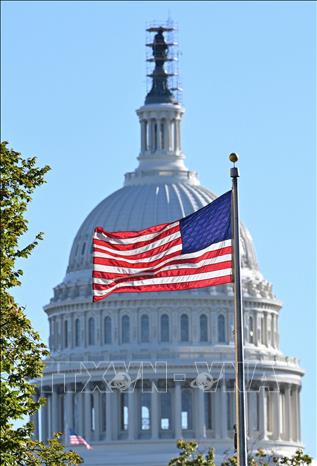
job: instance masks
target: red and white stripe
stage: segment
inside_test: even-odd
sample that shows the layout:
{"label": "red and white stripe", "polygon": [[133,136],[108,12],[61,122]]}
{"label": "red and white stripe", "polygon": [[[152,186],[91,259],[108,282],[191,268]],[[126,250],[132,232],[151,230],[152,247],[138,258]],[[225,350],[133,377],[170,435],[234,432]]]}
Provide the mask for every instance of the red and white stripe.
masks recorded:
{"label": "red and white stripe", "polygon": [[71,445],[83,445],[88,449],[92,449],[92,447],[82,436],[75,434],[70,434],[69,439],[70,446]]}
{"label": "red and white stripe", "polygon": [[182,241],[179,221],[173,223],[154,226],[141,231],[129,232],[107,232],[100,227],[96,228],[93,239],[93,298],[94,302],[102,299],[111,293],[155,291],[172,291],[184,289],[204,287],[232,282],[232,241],[228,240],[213,244],[204,249],[192,253],[182,254]]}

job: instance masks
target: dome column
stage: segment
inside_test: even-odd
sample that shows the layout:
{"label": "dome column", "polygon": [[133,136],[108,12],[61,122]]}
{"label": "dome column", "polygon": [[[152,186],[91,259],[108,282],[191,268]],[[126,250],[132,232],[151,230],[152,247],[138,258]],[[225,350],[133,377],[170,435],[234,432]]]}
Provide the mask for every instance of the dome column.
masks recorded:
{"label": "dome column", "polygon": [[290,396],[291,402],[291,406],[290,408],[292,412],[292,418],[290,434],[290,440],[293,441],[297,441],[297,418],[296,393],[297,387],[295,386],[291,386],[291,398]]}
{"label": "dome column", "polygon": [[175,438],[179,439],[180,438],[182,437],[181,420],[181,402],[182,404],[181,395],[181,387],[180,382],[175,382],[174,394],[175,404]]}
{"label": "dome column", "polygon": [[140,122],[141,128],[141,153],[143,153],[146,149],[146,122],[145,120],[141,120]]}
{"label": "dome column", "polygon": [[77,393],[78,409],[78,416],[77,421],[78,419],[78,424],[76,427],[77,430],[78,428],[78,432],[80,435],[84,435],[84,394],[81,387],[79,392]]}
{"label": "dome column", "polygon": [[47,398],[47,438],[51,438],[52,434],[52,415],[53,417],[52,408],[52,400],[51,395],[48,395]]}
{"label": "dome column", "polygon": [[280,398],[280,393],[279,388],[273,392],[273,409],[274,415],[273,420],[274,418],[273,431],[273,439],[275,440],[279,440],[282,438],[280,437],[281,433],[280,431],[281,425],[280,411],[281,409],[280,405],[281,401]]}
{"label": "dome column", "polygon": [[172,121],[171,117],[168,116],[166,119],[166,150],[169,151],[167,152],[172,151],[172,130],[171,132],[172,126]]}
{"label": "dome column", "polygon": [[227,439],[228,434],[227,433],[227,395],[225,378],[221,383],[219,383],[217,388],[214,394],[215,398],[215,418],[214,416],[215,422],[214,426],[215,434],[215,438],[220,439]]}
{"label": "dome column", "polygon": [[73,394],[71,391],[71,385],[67,385],[66,388],[65,398],[64,415],[64,431],[65,445],[69,445],[69,429],[73,429],[74,428],[73,423]]}
{"label": "dome column", "polygon": [[227,415],[228,407],[227,398],[226,383],[225,379],[223,379],[223,383],[221,385],[220,394],[220,398],[221,414],[219,417],[221,425],[221,438],[225,439],[228,437],[227,426]]}
{"label": "dome column", "polygon": [[96,388],[93,393],[93,397],[94,417],[94,440],[99,442],[100,438],[100,392],[98,388]]}
{"label": "dome column", "polygon": [[299,387],[295,386],[294,391],[294,400],[295,414],[294,433],[294,439],[295,441],[299,441],[300,426],[299,411]]}
{"label": "dome column", "polygon": [[130,440],[134,440],[136,435],[136,396],[136,392],[133,390],[128,392],[128,439]]}
{"label": "dome column", "polygon": [[180,144],[180,119],[178,118],[177,117],[174,121],[174,149],[177,154],[181,149]]}
{"label": "dome column", "polygon": [[298,404],[297,402],[298,410],[298,441],[301,441],[301,437],[300,422],[301,419],[300,414],[300,398],[299,393],[300,395],[300,388],[298,391]]}
{"label": "dome column", "polygon": [[194,392],[195,397],[196,415],[195,435],[198,439],[207,437],[206,436],[205,414],[204,411],[204,390],[200,388],[196,388]]}
{"label": "dome column", "polygon": [[41,441],[46,442],[48,437],[48,412],[47,397],[43,396],[46,400],[46,402],[45,404],[41,406]]}
{"label": "dome column", "polygon": [[297,386],[295,390],[296,398],[295,396],[296,412],[296,441],[300,442],[301,441],[301,437],[300,432],[301,434],[300,425],[300,386]]}
{"label": "dome column", "polygon": [[267,397],[267,393],[265,389],[265,387],[260,387],[259,396],[259,422],[260,438],[263,440],[267,440],[267,404],[268,400]]}
{"label": "dome column", "polygon": [[162,132],[162,120],[160,117],[157,121],[157,148],[160,152],[163,148],[162,139],[163,130]]}
{"label": "dome column", "polygon": [[51,429],[52,427],[52,433],[54,434],[60,431],[59,429],[60,419],[59,420],[60,412],[59,402],[58,387],[53,385],[53,389],[51,397],[52,417],[52,424]]}
{"label": "dome column", "polygon": [[291,440],[291,436],[292,416],[291,395],[291,388],[289,384],[285,387],[285,438],[288,442],[289,441]]}
{"label": "dome column", "polygon": [[155,381],[152,381],[151,392],[151,436],[152,440],[154,440],[158,439],[159,435],[159,399],[158,392],[156,386]]}
{"label": "dome column", "polygon": [[89,387],[86,387],[86,388],[83,394],[84,394],[84,424],[85,428],[84,431],[85,439],[88,441],[92,440],[91,439],[91,395],[89,389]]}
{"label": "dome column", "polygon": [[106,393],[106,439],[109,443],[112,439],[112,411],[111,413],[112,405],[111,401],[112,393],[112,392],[108,391]]}
{"label": "dome column", "polygon": [[31,415],[30,418],[30,422],[32,422],[34,430],[33,431],[32,437],[34,440],[38,440],[39,438],[39,424],[38,411],[37,411]]}
{"label": "dome column", "polygon": [[217,439],[221,438],[221,424],[222,414],[221,409],[222,411],[221,402],[221,395],[220,386],[217,386],[215,393],[214,392],[215,402],[214,424],[215,438]]}
{"label": "dome column", "polygon": [[150,147],[150,151],[153,152],[155,151],[155,130],[154,132],[155,125],[155,121],[156,120],[152,119],[150,121],[150,139],[149,143]]}
{"label": "dome column", "polygon": [[[33,424],[34,428],[32,436],[33,439],[38,440],[39,438],[39,410],[36,410],[30,417],[30,421]],[[38,402],[38,400],[39,398],[37,393],[32,396],[34,402]]]}
{"label": "dome column", "polygon": [[111,405],[112,425],[111,423],[112,429],[112,440],[117,440],[119,435],[120,405],[120,391],[119,391],[115,389],[112,393],[111,396]]}

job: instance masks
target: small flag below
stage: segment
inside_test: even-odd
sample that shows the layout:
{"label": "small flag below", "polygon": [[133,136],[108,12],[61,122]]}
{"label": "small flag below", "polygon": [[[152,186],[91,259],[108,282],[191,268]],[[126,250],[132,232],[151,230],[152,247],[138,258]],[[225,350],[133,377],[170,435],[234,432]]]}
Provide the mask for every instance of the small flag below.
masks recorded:
{"label": "small flag below", "polygon": [[93,239],[93,301],[99,301],[112,293],[174,291],[218,285],[232,282],[232,261],[231,190],[201,209],[182,219],[171,223],[158,225],[140,231],[114,232],[108,232],[100,227],[96,227]]}
{"label": "small flag below", "polygon": [[75,431],[70,430],[69,433],[69,441],[70,445],[84,445],[88,450],[92,449],[92,446],[81,436],[74,432]]}

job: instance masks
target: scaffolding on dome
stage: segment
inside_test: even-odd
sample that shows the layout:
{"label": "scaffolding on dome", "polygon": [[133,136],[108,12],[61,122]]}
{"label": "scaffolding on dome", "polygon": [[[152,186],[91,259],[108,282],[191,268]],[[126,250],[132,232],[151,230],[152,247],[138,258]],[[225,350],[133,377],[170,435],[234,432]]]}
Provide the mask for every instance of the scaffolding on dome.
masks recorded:
{"label": "scaffolding on dome", "polygon": [[167,74],[168,87],[175,97],[178,103],[182,103],[182,95],[183,91],[181,84],[179,65],[179,59],[180,55],[178,37],[178,25],[173,20],[169,19],[164,21],[151,21],[146,24],[146,55],[145,59],[146,63],[146,88],[147,94],[150,90],[152,85],[152,76],[154,60],[152,53],[153,37],[153,33],[158,33],[161,29],[166,39],[166,45],[168,45],[167,56],[164,60],[164,67]]}

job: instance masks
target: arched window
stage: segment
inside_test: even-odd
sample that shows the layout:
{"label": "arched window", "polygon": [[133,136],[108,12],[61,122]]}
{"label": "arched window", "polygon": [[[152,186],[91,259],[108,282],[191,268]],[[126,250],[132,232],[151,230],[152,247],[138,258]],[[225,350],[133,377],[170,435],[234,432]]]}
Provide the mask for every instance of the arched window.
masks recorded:
{"label": "arched window", "polygon": [[254,321],[252,316],[249,316],[249,341],[252,345],[254,342]]}
{"label": "arched window", "polygon": [[112,342],[112,323],[111,318],[110,316],[106,316],[104,320],[104,343],[107,344],[111,344]]}
{"label": "arched window", "polygon": [[146,315],[142,315],[141,320],[141,342],[149,342],[149,317]]}
{"label": "arched window", "polygon": [[67,348],[68,346],[68,322],[66,319],[64,322],[64,347]]}
{"label": "arched window", "polygon": [[181,404],[182,402],[181,417],[181,428],[185,430],[189,430],[192,429],[192,391],[188,389],[186,389],[182,391],[182,399]]}
{"label": "arched window", "polygon": [[77,319],[75,321],[75,345],[77,348],[80,344],[80,321],[81,320]]}
{"label": "arched window", "polygon": [[151,420],[150,418],[151,404],[151,394],[149,393],[141,393],[141,429],[142,431],[146,431],[150,430],[151,426],[150,424]]}
{"label": "arched window", "polygon": [[207,316],[203,314],[203,315],[200,316],[200,341],[203,342],[207,342],[208,340],[208,321]]}
{"label": "arched window", "polygon": [[90,317],[88,321],[88,345],[94,345],[95,343],[95,321],[93,317]]}
{"label": "arched window", "polygon": [[218,316],[217,324],[218,330],[218,342],[221,343],[225,343],[225,318],[222,314]]}
{"label": "arched window", "polygon": [[122,343],[129,343],[130,339],[130,321],[129,316],[126,315],[122,317],[122,330]]}
{"label": "arched window", "polygon": [[169,318],[167,314],[163,314],[161,317],[161,342],[168,342],[169,340]]}
{"label": "arched window", "polygon": [[186,314],[182,314],[181,317],[181,340],[182,342],[186,342],[189,341],[189,320],[187,315]]}

